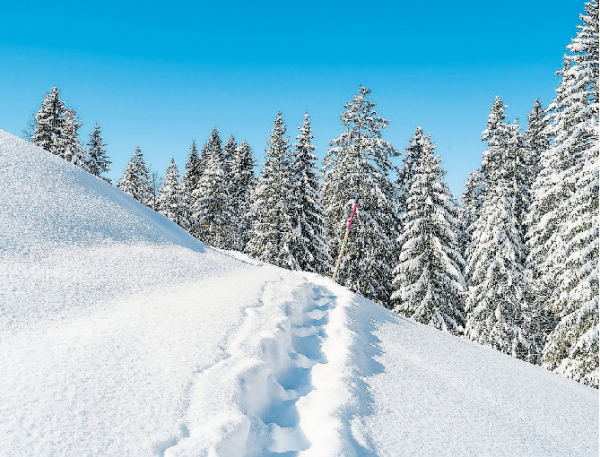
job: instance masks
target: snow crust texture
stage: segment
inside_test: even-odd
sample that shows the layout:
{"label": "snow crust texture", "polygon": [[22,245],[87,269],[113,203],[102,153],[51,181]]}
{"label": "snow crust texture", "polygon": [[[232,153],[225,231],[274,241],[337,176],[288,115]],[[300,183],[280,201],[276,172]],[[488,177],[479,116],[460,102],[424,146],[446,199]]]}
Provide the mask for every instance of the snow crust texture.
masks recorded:
{"label": "snow crust texture", "polygon": [[598,391],[524,362],[402,318],[316,274],[292,272],[261,263],[241,254],[208,248],[171,223],[95,177],[0,130],[0,456],[166,456],[240,457],[245,456],[329,457],[364,456],[589,456],[598,454]]}

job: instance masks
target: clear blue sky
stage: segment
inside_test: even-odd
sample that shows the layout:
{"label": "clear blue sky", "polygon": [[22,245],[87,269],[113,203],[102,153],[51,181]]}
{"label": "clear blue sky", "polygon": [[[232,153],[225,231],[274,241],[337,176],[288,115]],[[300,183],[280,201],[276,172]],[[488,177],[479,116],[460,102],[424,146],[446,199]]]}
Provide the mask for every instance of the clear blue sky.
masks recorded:
{"label": "clear blue sky", "polygon": [[547,105],[553,97],[565,47],[575,35],[585,1],[574,0],[432,1],[424,3],[399,1],[366,2],[344,1],[125,2],[13,1],[3,3],[0,33],[0,128],[20,135],[32,111],[37,110],[46,92],[57,84],[67,105],[74,107],[84,124],[81,133],[85,142],[96,121],[101,125],[112,165],[111,177],[119,178],[137,144],[141,147],[148,163],[163,174],[172,156],[182,171],[192,139],[202,145],[215,125],[224,140],[231,134],[250,143],[260,164],[277,109],[281,110],[293,140],[305,111],[311,115],[317,153],[322,158],[331,139],[340,135],[342,105],[351,100],[360,83],[369,88],[381,114],[392,122],[383,135],[402,152],[418,124],[433,137],[448,173],[447,179],[454,193],[460,196],[468,173],[479,165],[484,144],[480,139],[494,97],[499,94],[508,106],[507,115],[525,120],[537,96]]}

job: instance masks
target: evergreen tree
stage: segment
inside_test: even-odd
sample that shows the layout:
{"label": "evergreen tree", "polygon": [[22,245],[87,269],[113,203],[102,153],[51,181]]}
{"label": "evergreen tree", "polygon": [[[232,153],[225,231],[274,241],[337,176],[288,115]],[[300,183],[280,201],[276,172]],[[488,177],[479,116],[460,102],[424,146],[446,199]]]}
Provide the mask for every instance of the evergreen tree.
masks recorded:
{"label": "evergreen tree", "polygon": [[545,335],[549,335],[556,326],[558,305],[557,301],[558,287],[558,279],[566,261],[563,237],[561,229],[563,222],[566,218],[567,208],[561,203],[568,200],[574,189],[561,179],[571,159],[566,151],[551,148],[542,151],[540,159],[540,169],[532,186],[532,200],[527,218],[527,237],[529,273],[532,291],[535,297],[535,306],[543,314],[542,330]]}
{"label": "evergreen tree", "polygon": [[[545,297],[548,291],[539,283],[543,270],[539,269],[536,263],[542,257],[544,262],[548,262],[547,254],[536,251],[535,245],[531,243],[530,237],[535,235],[530,229],[530,225],[539,222],[538,217],[542,214],[537,206],[539,202],[534,197],[539,191],[538,187],[541,182],[545,186],[548,178],[547,171],[543,172],[542,163],[548,159],[546,155],[550,144],[549,117],[540,100],[536,99],[531,112],[528,116],[528,127],[525,134],[529,145],[528,163],[531,171],[529,182],[531,201],[525,224],[527,245],[529,251],[528,258],[528,268],[526,272],[532,293],[533,307],[538,311],[540,331],[544,340],[557,324],[552,311],[548,308]],[[539,173],[543,173],[541,181],[537,181]],[[550,202],[543,202],[544,207]]]}
{"label": "evergreen tree", "polygon": [[338,257],[349,216],[355,201],[358,206],[348,244],[341,260],[338,279],[340,283],[374,301],[387,306],[391,292],[392,271],[397,258],[398,219],[397,214],[397,190],[390,174],[396,171],[389,158],[399,154],[388,141],[382,140],[382,131],[390,122],[378,115],[374,103],[366,98],[371,91],[361,86],[351,102],[344,106],[345,110],[341,117],[345,132],[331,142],[324,161],[324,177],[322,191],[322,200],[326,213],[326,224],[329,235],[328,247],[330,256],[334,259]]}
{"label": "evergreen tree", "polygon": [[[485,180],[480,168],[477,168],[475,171],[470,173],[465,186],[465,190],[461,199],[460,216],[460,223],[459,242],[461,253],[464,259],[470,258],[470,249],[472,237],[473,226],[479,215],[483,199],[482,197],[485,186]],[[465,276],[466,283],[470,284],[469,278]]]}
{"label": "evergreen tree", "polygon": [[193,198],[195,192],[198,188],[198,183],[202,174],[201,164],[195,141],[193,141],[190,150],[187,161],[185,165],[185,171],[182,178],[182,190],[181,226],[185,229],[191,232],[193,231],[192,215],[195,202]]}
{"label": "evergreen tree", "polygon": [[234,213],[235,226],[233,244],[233,249],[240,251],[244,250],[247,242],[251,225],[250,211],[251,203],[251,195],[255,184],[254,169],[255,163],[252,150],[247,141],[243,141],[236,149],[232,166],[232,183],[230,196]]}
{"label": "evergreen tree", "polygon": [[401,216],[407,212],[407,202],[408,196],[411,186],[414,181],[414,177],[417,172],[417,167],[421,160],[421,156],[423,152],[423,144],[418,144],[417,141],[424,141],[425,138],[420,127],[417,127],[417,131],[415,131],[415,136],[410,140],[410,144],[405,148],[406,152],[403,158],[401,167],[398,173],[397,186],[398,184],[398,203],[399,213]]}
{"label": "evergreen tree", "polygon": [[60,133],[60,141],[63,157],[67,161],[88,171],[88,154],[84,147],[80,144],[78,131],[82,124],[73,109],[67,109],[64,114],[61,132]]}
{"label": "evergreen tree", "polygon": [[313,137],[311,133],[309,114],[305,114],[302,126],[298,128],[300,132],[296,138],[299,142],[294,144],[294,154],[292,166],[293,202],[290,209],[292,219],[291,223],[295,228],[290,248],[292,254],[296,259],[301,270],[327,274],[331,273],[332,260],[327,250],[324,227],[324,212],[321,204],[320,189],[316,165],[317,158],[314,154],[316,148],[312,143]]}
{"label": "evergreen tree", "polygon": [[225,230],[228,232],[227,243],[223,248],[230,250],[235,249],[238,229],[238,222],[236,217],[238,212],[232,196],[235,191],[233,186],[235,185],[234,174],[234,162],[237,148],[237,144],[234,135],[231,135],[223,147],[222,152],[222,156],[224,179],[224,186],[223,191],[225,195],[225,202],[229,207],[228,211],[232,216],[227,221]]}
{"label": "evergreen tree", "polygon": [[548,131],[548,127],[549,119],[540,99],[536,99],[531,112],[527,117],[528,125],[525,135],[529,145],[529,152],[528,164],[532,172],[530,176],[530,189],[532,186],[540,170],[540,162],[543,152],[549,148],[550,137]]}
{"label": "evergreen tree", "polygon": [[119,189],[128,194],[143,204],[148,205],[152,204],[151,203],[150,174],[146,165],[140,148],[136,147],[131,159],[125,170],[122,178],[118,181],[117,186]]}
{"label": "evergreen tree", "polygon": [[[548,343],[544,350],[543,357],[544,366],[557,372],[596,388],[599,386],[598,371],[599,332],[598,263],[599,236],[598,199],[598,136],[583,157],[581,167],[574,175],[576,186],[575,194],[564,203],[570,209],[567,214],[567,221],[562,228],[564,241],[565,263],[558,279],[558,295],[555,308],[556,316],[559,320],[557,326],[549,336]],[[598,122],[596,118],[594,130],[598,132]]]}
{"label": "evergreen tree", "polygon": [[218,130],[214,127],[208,140],[203,146],[201,150],[200,159],[200,169],[202,174],[207,167],[212,155],[216,154],[220,157],[221,161],[223,157],[223,152],[222,141],[219,135]]}
{"label": "evergreen tree", "polygon": [[[234,135],[231,135],[228,140],[223,147],[223,154],[224,170],[227,176],[231,176],[233,168],[234,159],[236,154],[237,146],[236,140]],[[228,181],[230,183],[229,178]]]}
{"label": "evergreen tree", "polygon": [[598,388],[598,337],[599,333],[598,300],[598,109],[599,105],[598,86],[598,2],[588,2],[585,7],[586,15],[582,15],[576,38],[572,40],[565,55],[563,69],[559,74],[562,78],[555,100],[549,108],[551,144],[542,161],[542,168],[535,187],[536,192],[531,214],[532,221],[529,240],[532,247],[531,258],[536,281],[536,290],[542,290],[545,307],[553,312],[558,323],[550,335],[542,357],[544,367]]}
{"label": "evergreen tree", "polygon": [[273,130],[270,136],[265,153],[265,161],[255,191],[252,196],[251,217],[252,226],[245,252],[257,259],[285,268],[293,270],[299,270],[300,266],[290,249],[290,241],[295,235],[291,216],[290,197],[293,196],[292,169],[290,157],[289,137],[285,137],[286,129],[281,113],[278,111],[274,124]]}
{"label": "evergreen tree", "polygon": [[469,339],[522,359],[537,363],[541,347],[539,331],[536,327],[537,314],[531,307],[531,295],[525,272],[527,250],[524,243],[523,218],[529,202],[526,182],[529,170],[526,160],[527,150],[523,136],[518,130],[518,125],[509,125],[503,122],[505,105],[497,96],[488,120],[487,128],[483,133],[483,140],[487,140],[488,148],[484,153],[482,167],[488,176],[480,213],[474,225],[471,251],[467,269],[471,284],[466,304],[467,313],[466,334]]}
{"label": "evergreen tree", "polygon": [[104,147],[106,146],[101,135],[101,130],[100,125],[96,124],[93,131],[89,136],[90,136],[89,142],[87,143],[88,149],[88,161],[87,165],[90,173],[110,183],[111,183],[111,179],[107,177],[102,176],[103,173],[109,172],[109,167],[111,163]]}
{"label": "evergreen tree", "polygon": [[52,87],[51,92],[45,95],[40,109],[35,116],[35,133],[31,139],[34,144],[60,157],[64,157],[64,146],[61,141],[64,116],[66,109],[64,101],[60,100],[58,87]]}
{"label": "evergreen tree", "polygon": [[87,152],[79,142],[78,131],[82,124],[76,114],[75,110],[65,107],[65,102],[60,100],[58,87],[52,87],[51,92],[46,95],[42,104],[35,117],[35,122],[34,133],[31,139],[33,143],[77,166],[87,170]]}
{"label": "evergreen tree", "polygon": [[198,183],[198,188],[194,191],[193,222],[193,230],[192,234],[206,244],[223,249],[230,249],[232,245],[232,235],[229,231],[229,225],[233,215],[227,193],[227,183],[225,179],[225,166],[219,142],[219,148],[211,149],[210,144],[207,149],[210,153],[205,156],[208,160]]}
{"label": "evergreen tree", "polygon": [[425,136],[419,126],[416,130],[410,146],[412,156],[416,159],[412,164],[411,185],[406,196],[406,209],[402,221],[403,231],[399,240],[402,246],[400,253],[400,261],[394,271],[396,276],[392,284],[394,291],[391,297],[391,304],[394,311],[404,316],[453,334],[457,335],[463,332],[465,319],[462,297],[465,287],[462,271],[464,267],[464,261],[458,249],[458,211],[448,186],[443,180],[445,172],[440,165],[440,159],[434,155],[435,147],[429,135]]}
{"label": "evergreen tree", "polygon": [[172,158],[169,166],[167,169],[162,188],[157,200],[157,211],[180,226],[182,222],[182,210],[183,198],[181,188],[181,184],[179,180],[179,172],[174,159]]}

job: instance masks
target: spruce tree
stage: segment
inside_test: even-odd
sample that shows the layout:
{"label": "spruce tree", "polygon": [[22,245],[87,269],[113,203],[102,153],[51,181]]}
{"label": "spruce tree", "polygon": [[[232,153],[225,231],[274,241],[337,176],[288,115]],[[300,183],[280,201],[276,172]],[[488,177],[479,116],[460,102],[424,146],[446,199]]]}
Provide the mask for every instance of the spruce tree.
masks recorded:
{"label": "spruce tree", "polygon": [[598,2],[588,2],[585,7],[585,15],[580,16],[584,25],[579,25],[576,37],[567,48],[557,96],[549,108],[551,144],[542,161],[542,168],[535,187],[536,193],[530,216],[532,220],[529,241],[532,247],[531,262],[536,273],[536,289],[542,291],[545,307],[554,313],[557,324],[549,336],[542,358],[542,363],[545,367],[587,384],[598,387],[598,201],[598,39]]}
{"label": "spruce tree", "polygon": [[397,192],[392,175],[396,170],[389,158],[399,155],[392,145],[382,138],[382,131],[390,122],[378,115],[373,102],[367,99],[370,90],[361,86],[351,102],[344,106],[345,110],[341,117],[345,132],[331,142],[324,161],[324,177],[322,191],[322,200],[326,213],[326,224],[329,238],[328,247],[330,256],[334,259],[338,257],[350,213],[355,202],[358,206],[348,244],[341,260],[338,277],[339,283],[387,307],[391,291],[392,272],[397,258],[398,219],[397,214]]}
{"label": "spruce tree", "polygon": [[182,223],[182,212],[183,198],[181,186],[179,179],[179,171],[173,157],[169,166],[167,169],[162,188],[157,200],[157,211],[180,226]]}
{"label": "spruce tree", "polygon": [[60,134],[60,140],[63,159],[75,165],[88,171],[88,153],[79,141],[79,135],[78,131],[82,124],[73,109],[67,109],[64,114],[62,126]]}
{"label": "spruce tree", "polygon": [[66,109],[64,101],[60,100],[58,87],[52,87],[51,92],[45,95],[44,100],[40,108],[35,117],[35,132],[31,139],[34,144],[60,157],[64,157],[64,146],[61,141],[64,116]]}
{"label": "spruce tree", "polygon": [[195,141],[193,141],[190,150],[187,161],[185,165],[185,171],[182,178],[182,190],[181,226],[185,229],[191,232],[193,231],[193,224],[192,219],[193,207],[195,202],[193,198],[195,192],[198,188],[198,183],[202,174],[200,159]]}
{"label": "spruce tree", "polygon": [[87,143],[88,149],[88,161],[87,165],[90,173],[110,183],[111,183],[111,179],[101,175],[104,173],[108,173],[111,162],[108,157],[105,148],[106,145],[101,135],[101,130],[100,125],[96,124],[93,131],[89,136],[89,142]]}
{"label": "spruce tree", "polygon": [[232,172],[234,159],[235,157],[237,146],[236,140],[234,135],[231,135],[223,147],[223,159],[225,167],[224,170],[227,176],[230,176]]}
{"label": "spruce tree", "polygon": [[327,251],[326,238],[324,227],[324,213],[321,203],[319,179],[316,166],[317,157],[313,154],[316,148],[312,143],[311,124],[309,116],[305,114],[302,126],[298,127],[300,134],[295,138],[299,141],[293,145],[294,155],[292,165],[293,203],[290,208],[292,219],[291,223],[295,228],[290,249],[296,259],[301,270],[327,274],[331,273],[332,260]]}
{"label": "spruce tree", "polygon": [[293,194],[292,171],[290,156],[289,137],[285,137],[286,129],[281,113],[278,111],[265,153],[265,161],[255,190],[252,196],[251,217],[252,226],[245,252],[259,260],[292,270],[299,270],[300,266],[290,249],[290,241],[295,234],[290,215],[290,198]]}
{"label": "spruce tree", "polygon": [[208,164],[212,155],[216,154],[220,157],[221,161],[223,157],[223,150],[222,141],[216,127],[214,127],[208,140],[203,146],[201,150],[200,157],[200,169],[202,174],[208,166]]}
{"label": "spruce tree", "polygon": [[527,238],[529,273],[533,293],[535,297],[535,305],[544,318],[542,324],[542,330],[547,337],[554,329],[558,321],[558,309],[559,305],[557,301],[559,276],[564,267],[566,261],[562,228],[563,222],[566,218],[567,208],[561,203],[568,200],[575,190],[562,177],[571,158],[565,150],[551,148],[542,151],[540,159],[540,169],[532,186],[532,200],[527,217]]}
{"label": "spruce tree", "polygon": [[255,184],[254,170],[255,162],[252,150],[248,143],[245,140],[236,148],[232,166],[232,183],[230,196],[234,212],[235,228],[233,236],[233,249],[240,251],[244,250],[248,240],[251,223],[250,212],[252,192]]}
{"label": "spruce tree", "polygon": [[231,135],[223,147],[222,152],[222,157],[224,178],[224,186],[223,191],[225,194],[225,201],[228,206],[227,212],[233,215],[227,221],[226,228],[225,228],[228,233],[227,244],[224,248],[230,250],[235,249],[235,245],[238,231],[237,220],[236,221],[237,210],[232,196],[235,191],[233,186],[235,185],[234,174],[234,162],[237,148],[237,144],[234,135]]}
{"label": "spruce tree", "polygon": [[87,152],[79,142],[78,131],[82,124],[76,114],[75,110],[66,107],[65,102],[60,99],[59,95],[59,91],[57,87],[52,87],[51,92],[46,95],[39,110],[35,116],[35,122],[34,133],[31,139],[33,143],[79,167],[88,170],[87,157]]}
{"label": "spruce tree", "polygon": [[193,230],[192,234],[206,244],[223,249],[231,249],[232,243],[232,235],[229,230],[230,222],[233,217],[227,192],[228,184],[225,180],[225,167],[222,150],[219,142],[219,147],[214,149],[207,148],[210,153],[206,155],[207,161],[197,188],[194,192],[193,221]]}
{"label": "spruce tree", "polygon": [[118,181],[117,186],[118,188],[143,204],[150,205],[151,203],[150,174],[146,165],[140,148],[136,147],[131,159],[125,170],[122,178]]}
{"label": "spruce tree", "polygon": [[469,339],[511,355],[534,363],[538,363],[541,346],[536,310],[532,308],[530,287],[525,274],[527,250],[525,245],[523,224],[529,196],[526,183],[528,178],[527,149],[523,136],[518,130],[518,125],[510,125],[503,122],[505,106],[500,98],[496,97],[482,138],[487,141],[488,147],[483,156],[482,169],[486,170],[487,181],[480,213],[474,225],[471,251],[467,269],[471,284],[466,304],[467,316],[466,335]]}
{"label": "spruce tree", "polygon": [[402,219],[403,230],[399,240],[402,246],[398,264],[394,271],[395,277],[392,284],[394,291],[391,297],[392,309],[399,314],[450,333],[457,335],[463,332],[465,321],[463,299],[463,294],[465,287],[462,271],[464,267],[464,261],[459,251],[458,238],[459,221],[457,208],[448,186],[444,181],[445,171],[441,168],[439,157],[434,156],[435,147],[429,135],[425,136],[419,126],[416,130],[410,146],[411,154],[416,159],[412,163],[411,185],[406,196],[406,209]]}
{"label": "spruce tree", "polygon": [[[465,186],[465,190],[461,198],[460,217],[460,226],[459,241],[461,253],[464,259],[468,259],[470,255],[470,249],[474,224],[478,217],[480,212],[483,199],[483,192],[485,188],[485,180],[480,168],[477,168],[475,171],[470,173]],[[464,271],[466,284],[470,284],[469,279]]]}
{"label": "spruce tree", "polygon": [[398,173],[397,186],[398,184],[398,201],[399,213],[401,216],[407,212],[407,203],[408,195],[416,173],[418,165],[421,160],[421,156],[423,152],[423,145],[416,142],[419,141],[424,141],[424,136],[421,127],[417,127],[417,131],[415,131],[415,136],[410,140],[410,144],[405,148],[406,152],[403,158],[401,167]]}
{"label": "spruce tree", "polygon": [[548,128],[549,119],[541,101],[536,98],[532,110],[527,118],[528,124],[525,134],[529,147],[529,154],[528,163],[532,172],[530,176],[530,187],[532,187],[540,170],[540,162],[543,152],[549,148],[550,138]]}
{"label": "spruce tree", "polygon": [[[529,251],[528,258],[528,268],[527,273],[532,293],[533,307],[538,310],[540,329],[544,342],[548,334],[552,331],[557,323],[552,311],[548,308],[545,297],[547,293],[540,282],[543,271],[538,268],[537,262],[542,258],[544,262],[548,262],[547,254],[536,251],[535,245],[531,243],[530,238],[535,235],[530,229],[530,225],[539,222],[538,217],[543,214],[537,206],[541,201],[536,201],[535,196],[539,191],[538,187],[540,183],[547,184],[547,169],[544,173],[542,165],[547,159],[546,155],[549,148],[550,139],[549,124],[549,117],[540,100],[536,98],[531,113],[527,116],[528,126],[525,133],[529,146],[529,154],[528,161],[531,172],[529,182],[531,202],[525,222],[527,246]],[[541,181],[538,181],[538,176],[542,172]],[[544,202],[543,206],[547,207],[548,202]]]}
{"label": "spruce tree", "polygon": [[[562,228],[565,254],[565,264],[558,279],[558,294],[555,311],[559,321],[549,338],[543,354],[544,365],[548,368],[598,389],[599,384],[598,373],[599,329],[598,268],[599,233],[598,202],[598,136],[594,144],[586,151],[581,166],[574,175],[576,186],[575,193],[564,203],[569,209],[566,222]],[[596,118],[594,130],[598,132],[598,122]]]}

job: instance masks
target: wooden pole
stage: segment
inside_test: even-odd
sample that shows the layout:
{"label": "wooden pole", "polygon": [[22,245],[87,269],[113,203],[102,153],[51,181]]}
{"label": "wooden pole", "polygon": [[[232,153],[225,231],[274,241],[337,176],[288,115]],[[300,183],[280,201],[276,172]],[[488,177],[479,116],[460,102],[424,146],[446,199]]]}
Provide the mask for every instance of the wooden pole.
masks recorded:
{"label": "wooden pole", "polygon": [[343,238],[342,244],[335,268],[332,278],[334,282],[337,275],[342,256],[348,239],[349,234],[356,208],[357,208],[357,204],[355,202],[353,209],[348,225],[346,231],[344,239]]}

